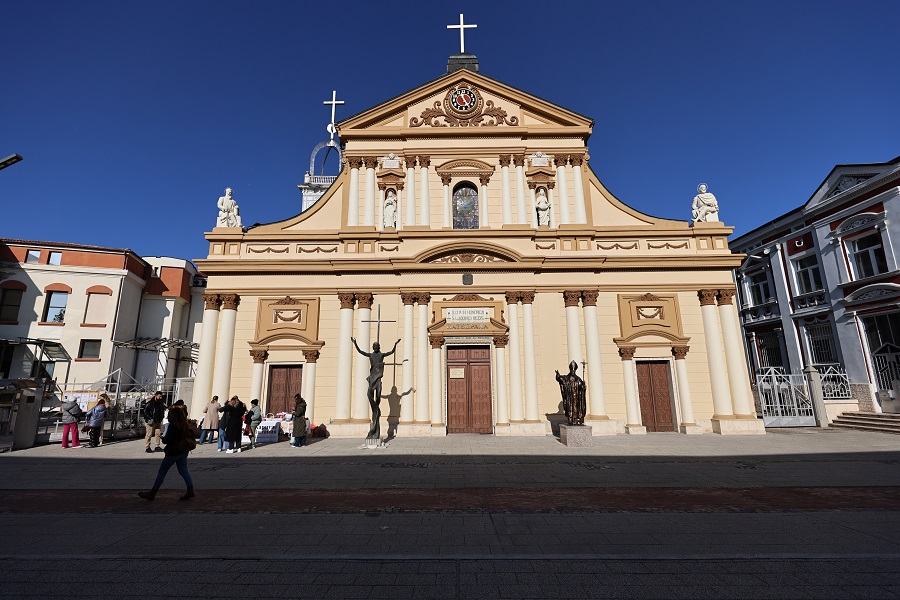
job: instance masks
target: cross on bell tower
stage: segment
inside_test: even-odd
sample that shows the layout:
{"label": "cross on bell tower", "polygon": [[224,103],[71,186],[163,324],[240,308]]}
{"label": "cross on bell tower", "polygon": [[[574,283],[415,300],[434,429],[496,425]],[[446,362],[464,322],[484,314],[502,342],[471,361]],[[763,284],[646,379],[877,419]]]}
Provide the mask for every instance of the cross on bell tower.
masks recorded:
{"label": "cross on bell tower", "polygon": [[465,69],[475,72],[479,72],[478,58],[474,55],[465,51],[464,35],[465,29],[473,28],[477,28],[477,24],[464,24],[464,16],[461,12],[458,25],[446,25],[447,29],[458,29],[460,34],[460,52],[450,56],[447,66],[447,72],[450,73],[458,70]]}

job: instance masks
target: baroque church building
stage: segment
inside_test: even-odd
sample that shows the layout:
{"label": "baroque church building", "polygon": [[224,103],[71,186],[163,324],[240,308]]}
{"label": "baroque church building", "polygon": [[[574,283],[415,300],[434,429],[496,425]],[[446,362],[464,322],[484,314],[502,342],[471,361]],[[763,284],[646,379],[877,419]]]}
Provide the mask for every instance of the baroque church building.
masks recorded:
{"label": "baroque church building", "polygon": [[310,421],[327,424],[332,436],[364,438],[370,426],[370,410],[366,395],[369,360],[354,349],[352,338],[366,351],[378,340],[386,352],[400,342],[386,361],[382,395],[383,431],[403,437],[475,432],[498,435],[541,436],[553,432],[564,419],[555,370],[565,374],[572,360],[587,383],[587,418],[594,435],[678,431],[683,433],[764,434],[754,409],[730,273],[743,258],[730,252],[727,239],[732,229],[717,221],[693,223],[647,216],[610,194],[590,167],[587,145],[593,120],[480,74],[473,54],[451,56],[447,74],[337,124],[344,168],[311,208],[282,221],[251,227],[217,227],[206,234],[210,255],[196,263],[208,279],[192,414],[196,417],[211,396],[258,398],[265,414],[290,411],[297,391],[307,400]]}

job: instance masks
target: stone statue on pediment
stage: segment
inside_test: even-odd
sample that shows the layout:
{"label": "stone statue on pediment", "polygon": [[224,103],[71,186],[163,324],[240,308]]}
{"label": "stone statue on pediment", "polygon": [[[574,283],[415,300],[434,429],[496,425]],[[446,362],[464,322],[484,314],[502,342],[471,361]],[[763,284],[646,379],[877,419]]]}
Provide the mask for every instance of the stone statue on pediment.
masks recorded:
{"label": "stone statue on pediment", "polygon": [[236,202],[233,198],[233,190],[230,188],[225,188],[225,195],[219,198],[217,204],[219,210],[216,227],[241,228],[242,224],[238,206]]}
{"label": "stone statue on pediment", "polygon": [[701,183],[697,189],[698,193],[694,198],[692,205],[692,214],[694,223],[701,222],[711,222],[720,221],[718,216],[719,208],[716,197],[707,191],[707,184]]}

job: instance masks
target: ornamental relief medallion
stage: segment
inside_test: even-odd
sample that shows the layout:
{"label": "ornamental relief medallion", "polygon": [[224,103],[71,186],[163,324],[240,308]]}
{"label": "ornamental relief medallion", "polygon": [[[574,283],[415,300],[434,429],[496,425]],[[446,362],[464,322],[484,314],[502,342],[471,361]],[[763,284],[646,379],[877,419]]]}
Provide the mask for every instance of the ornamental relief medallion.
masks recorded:
{"label": "ornamental relief medallion", "polygon": [[480,126],[495,127],[500,125],[519,126],[518,116],[508,117],[507,111],[494,105],[493,101],[489,100],[485,101],[478,90],[470,84],[464,81],[449,89],[442,102],[438,100],[434,101],[432,108],[426,108],[418,117],[411,117],[409,127],[419,127],[427,124],[432,127],[475,127]]}
{"label": "ornamental relief medallion", "polygon": [[509,261],[493,255],[478,253],[458,253],[443,256],[430,261],[432,263],[447,264],[478,263],[507,262]]}

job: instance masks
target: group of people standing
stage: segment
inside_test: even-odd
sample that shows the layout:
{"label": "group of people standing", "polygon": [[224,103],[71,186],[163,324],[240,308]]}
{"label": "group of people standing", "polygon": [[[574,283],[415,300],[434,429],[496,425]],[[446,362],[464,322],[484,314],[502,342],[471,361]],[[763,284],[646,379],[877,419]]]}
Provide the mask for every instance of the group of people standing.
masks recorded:
{"label": "group of people standing", "polygon": [[218,396],[214,396],[204,409],[204,414],[199,444],[213,443],[218,430],[218,438],[217,451],[229,453],[242,452],[242,437],[245,432],[249,435],[252,449],[255,444],[256,430],[262,421],[262,413],[257,399],[251,400],[251,406],[248,410],[246,405],[235,395],[223,405],[219,404]]}
{"label": "group of people standing", "polygon": [[[61,407],[61,421],[63,425],[62,448],[77,447],[86,447],[95,448],[101,445],[103,440],[102,435],[104,425],[108,412],[107,403],[109,399],[108,394],[102,393],[96,405],[87,412],[83,411],[79,403],[71,399],[65,400]],[[88,433],[89,439],[87,446],[82,446],[79,437],[79,423],[82,418],[86,419],[82,431]]]}

